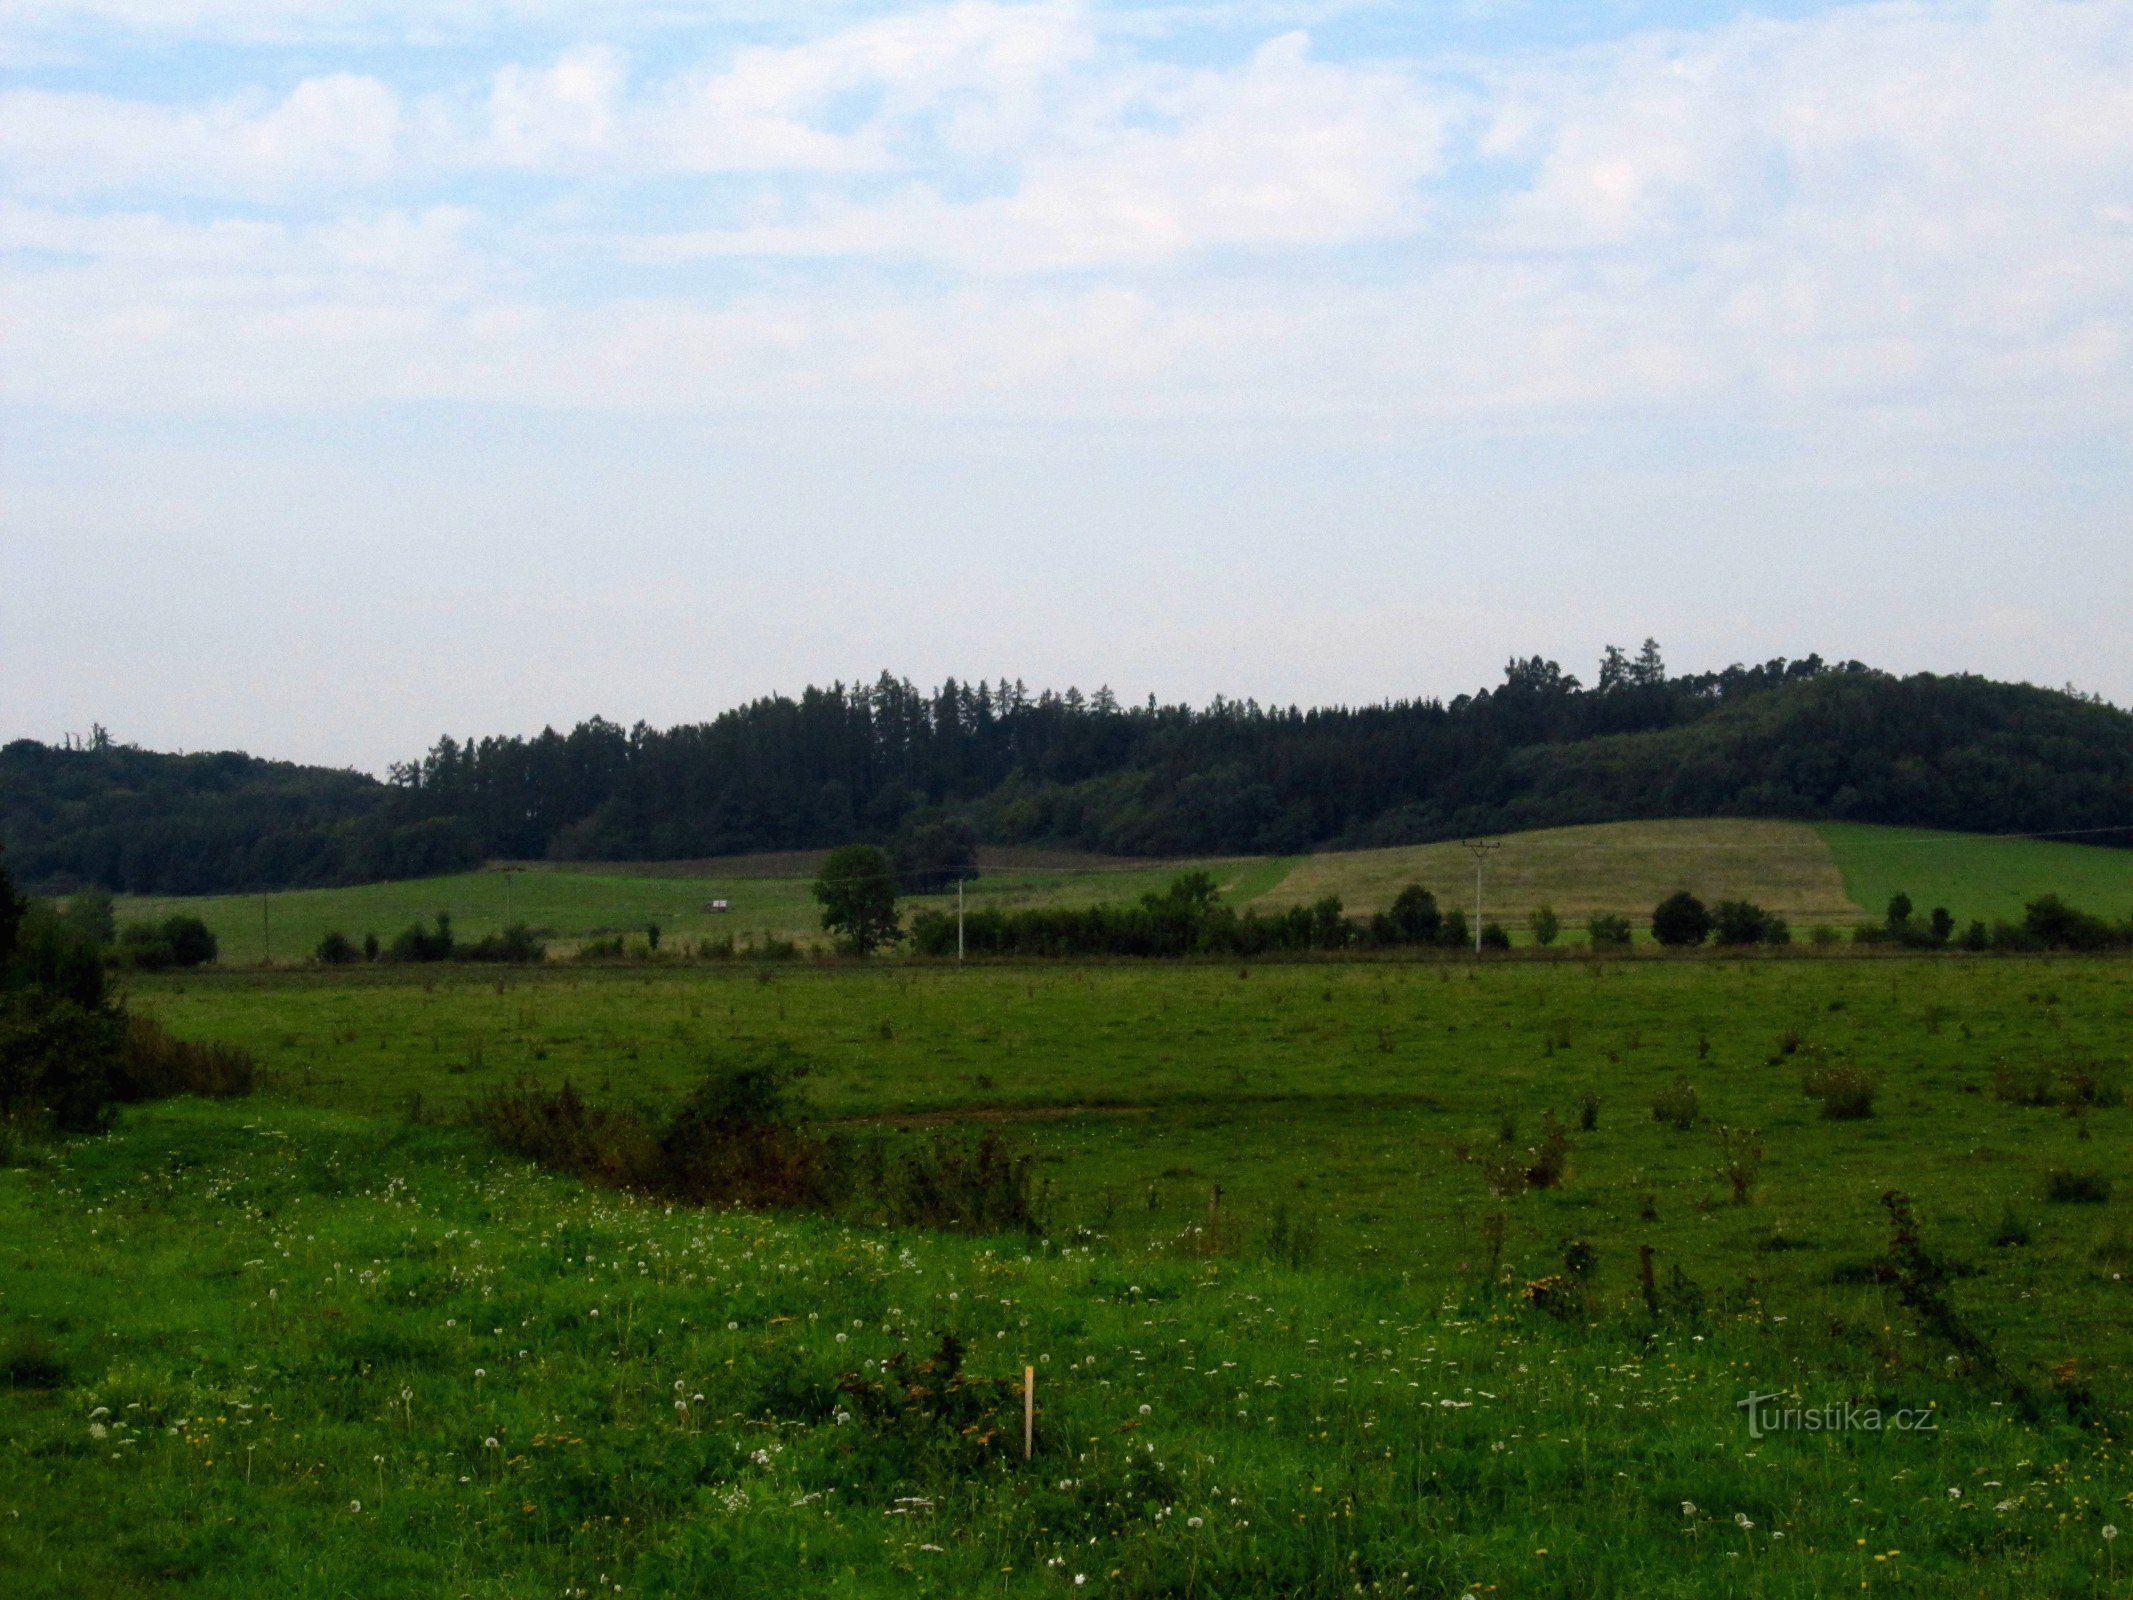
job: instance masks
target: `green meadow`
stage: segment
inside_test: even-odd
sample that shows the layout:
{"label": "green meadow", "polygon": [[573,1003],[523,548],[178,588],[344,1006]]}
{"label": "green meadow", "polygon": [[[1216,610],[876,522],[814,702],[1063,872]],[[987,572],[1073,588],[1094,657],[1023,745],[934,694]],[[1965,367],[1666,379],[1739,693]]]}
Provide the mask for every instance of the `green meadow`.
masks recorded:
{"label": "green meadow", "polygon": [[[252,1100],[133,1108],[116,1129],[0,1172],[0,1568],[20,1595],[1685,1595],[2121,1593],[2111,1537],[2133,1487],[2118,1437],[2132,1399],[2125,1056],[2133,1007],[2123,960],[1806,957],[956,968],[836,964],[219,973],[135,980],[129,1002],[189,1036],[248,1044],[267,1074]],[[805,1092],[821,1122],[921,1139],[937,1124],[986,1121],[1041,1156],[1044,1234],[978,1239],[659,1205],[544,1174],[484,1147],[455,1111],[489,1085],[569,1077],[591,1096],[669,1104],[722,1049],[782,1038],[818,1063]],[[922,1366],[951,1332],[967,1347],[954,1395],[873,1415],[858,1392],[930,1393]],[[1885,1190],[1908,1193],[1943,1282],[1925,1286],[1892,1250]],[[1871,1077],[1870,1115],[1831,1121],[1802,1079],[1835,1062]],[[1747,1396],[1857,1423],[1847,1432],[1748,1431]],[[1039,1373],[1034,1457],[1022,1460],[1018,1382]],[[1556,1180],[1528,1182],[1558,1126]]]}
{"label": "green meadow", "polygon": [[[1635,954],[1021,964],[699,959],[676,948],[730,930],[804,931],[814,907],[787,862],[785,876],[541,869],[272,898],[276,941],[394,927],[447,908],[465,934],[524,919],[566,941],[662,924],[661,959],[519,967],[254,965],[228,922],[223,967],[124,978],[127,1004],[187,1038],[245,1046],[261,1067],[250,1099],[129,1107],[109,1135],[17,1150],[0,1176],[0,1590],[11,1596],[1416,1596],[2120,1595],[2117,1528],[2133,1528],[2133,1107],[2133,963],[2122,957],[1928,955],[1809,946],[1751,956]],[[462,1113],[490,1090],[568,1082],[595,1103],[669,1109],[717,1062],[781,1042],[811,1063],[800,1094],[819,1130],[891,1144],[986,1128],[1035,1159],[1039,1231],[981,1238],[659,1203],[538,1170],[487,1145]],[[2119,852],[2001,840],[1710,822],[1526,836],[1503,853],[1503,891],[1575,908],[1671,882],[1765,896],[1810,926],[1859,921],[1885,890],[1991,917],[2048,888],[2108,913]],[[1232,904],[1374,894],[1458,866],[1425,850],[1211,864]],[[1004,863],[971,891],[1028,905],[1139,894],[1175,867]],[[1037,1374],[1031,1455],[1023,1458],[1023,1373]]]}

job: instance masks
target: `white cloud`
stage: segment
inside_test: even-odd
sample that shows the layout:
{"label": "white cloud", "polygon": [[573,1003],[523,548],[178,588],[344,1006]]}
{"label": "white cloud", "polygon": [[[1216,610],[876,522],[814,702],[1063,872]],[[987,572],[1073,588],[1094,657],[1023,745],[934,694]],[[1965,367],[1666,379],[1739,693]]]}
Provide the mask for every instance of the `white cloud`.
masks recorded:
{"label": "white cloud", "polygon": [[[420,97],[347,74],[191,110],[23,91],[0,98],[0,162],[21,205],[6,225],[14,397],[25,403],[331,405],[414,396],[628,409],[1351,419],[1371,427],[1528,426],[1629,408],[1843,409],[1941,427],[2050,427],[2126,415],[2133,351],[2133,5],[2123,0],[2011,0],[1991,6],[1870,5],[1787,23],[1760,20],[1469,69],[1456,92],[1426,63],[1331,61],[1290,33],[1225,66],[1180,67],[1103,35],[1078,6],[962,4],[874,21],[654,78],[598,45]],[[602,213],[588,198],[650,177],[683,182],[750,174],[740,200],[706,181],[704,206],[741,220],[665,229],[668,204]],[[438,193],[496,167],[547,173],[553,202],[437,209],[396,187],[412,174]],[[281,220],[182,223],[149,215],[162,194],[302,195]],[[134,215],[68,218],[52,197],[124,191]]]}
{"label": "white cloud", "polygon": [[250,94],[198,108],[173,107],[92,94],[18,90],[0,93],[0,171],[11,189],[34,194],[90,194],[119,191],[180,195],[242,195],[283,192],[297,184],[378,182],[390,173],[401,133],[402,109],[395,91],[372,77],[338,73],[304,79],[277,101]]}

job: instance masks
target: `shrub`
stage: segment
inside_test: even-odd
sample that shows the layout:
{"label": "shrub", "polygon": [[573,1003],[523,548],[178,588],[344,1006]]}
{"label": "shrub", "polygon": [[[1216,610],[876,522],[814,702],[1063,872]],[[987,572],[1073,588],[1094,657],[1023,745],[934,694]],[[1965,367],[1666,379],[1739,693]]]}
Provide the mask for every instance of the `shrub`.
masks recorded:
{"label": "shrub", "polygon": [[124,964],[147,971],[194,967],[214,961],[219,953],[217,937],[199,917],[177,914],[156,923],[142,922],[130,923],[119,931],[118,954]]}
{"label": "shrub", "polygon": [[2047,1066],[2034,1063],[2017,1063],[2003,1059],[1996,1062],[1993,1069],[1995,1097],[2003,1102],[2022,1106],[2039,1107],[2051,1105],[2054,1101],[2051,1072]]}
{"label": "shrub", "polygon": [[549,1169],[617,1187],[647,1187],[656,1174],[658,1153],[656,1129],[639,1112],[591,1106],[567,1079],[559,1089],[549,1091],[523,1081],[508,1090],[492,1090],[469,1105],[469,1120],[503,1148]]}
{"label": "shrub", "polygon": [[1871,1116],[1878,1085],[1869,1075],[1852,1065],[1838,1063],[1813,1066],[1802,1075],[1802,1093],[1820,1101],[1822,1117],[1827,1120],[1860,1120]]}
{"label": "shrub", "polygon": [[1437,942],[1442,929],[1443,918],[1432,892],[1418,884],[1411,884],[1404,887],[1394,899],[1389,915],[1396,938],[1404,944],[1427,946]]}
{"label": "shrub", "polygon": [[1511,941],[1505,929],[1495,921],[1485,922],[1481,931],[1480,942],[1483,949],[1505,951],[1511,949]]}
{"label": "shrub", "polygon": [[126,1017],[114,1084],[114,1099],[143,1100],[188,1094],[211,1098],[237,1098],[253,1092],[257,1065],[249,1051],[226,1043],[199,1043],[177,1039],[156,1019],[136,1015]]}
{"label": "shrub", "polygon": [[1041,1231],[1040,1208],[1034,1182],[1035,1155],[1015,1151],[994,1129],[968,1133],[936,1132],[931,1138],[903,1149],[886,1165],[886,1181],[880,1185],[875,1219],[906,1226],[952,1229],[984,1233],[1019,1231],[1034,1234]]}
{"label": "shrub", "polygon": [[1005,1455],[1016,1441],[1016,1391],[1009,1380],[974,1377],[963,1371],[965,1344],[952,1332],[943,1332],[939,1346],[930,1357],[915,1361],[905,1349],[887,1357],[876,1374],[850,1370],[839,1377],[836,1388],[850,1402],[850,1414],[866,1434],[897,1441],[907,1452],[928,1458],[949,1457],[967,1472],[991,1457]]}
{"label": "shrub", "polygon": [[2037,946],[2048,949],[2091,951],[2109,949],[2123,942],[2118,931],[2103,919],[2069,906],[2057,894],[2048,894],[2025,905],[2023,931]]}
{"label": "shrub", "polygon": [[1454,950],[1464,950],[1472,947],[1473,935],[1466,915],[1462,909],[1454,908],[1445,914],[1439,926],[1438,941],[1442,947]]}
{"label": "shrub", "polygon": [[809,1067],[788,1045],[755,1050],[713,1065],[659,1135],[656,1186],[660,1192],[698,1203],[735,1203],[757,1208],[821,1206],[833,1192],[837,1152],[803,1127],[792,1091]]}
{"label": "shrub", "polygon": [[546,960],[546,946],[522,922],[488,934],[471,944],[459,946],[453,953],[456,959],[465,961],[530,964]]}
{"label": "shrub", "polygon": [[451,957],[455,948],[449,913],[438,911],[434,932],[419,922],[412,924],[394,937],[386,951],[386,959],[397,962],[419,963],[443,961]]}
{"label": "shrub", "polygon": [[1543,1135],[1540,1143],[1527,1152],[1529,1159],[1523,1174],[1527,1187],[1537,1189],[1551,1189],[1559,1186],[1566,1172],[1569,1141],[1567,1132],[1550,1112],[1544,1115]]}
{"label": "shrub", "polygon": [[939,1132],[921,1143],[876,1139],[862,1144],[814,1133],[794,1092],[809,1064],[788,1046],[771,1045],[715,1059],[691,1095],[663,1122],[650,1110],[589,1105],[568,1081],[554,1091],[524,1082],[484,1096],[469,1107],[470,1120],[503,1147],[549,1168],[599,1183],[693,1204],[733,1204],[758,1209],[807,1208],[846,1214],[858,1220],[987,1232],[1041,1230],[1040,1207],[1033,1180],[1035,1157],[1015,1152],[995,1131]]}
{"label": "shrub", "polygon": [[99,1007],[91,1007],[43,989],[23,988],[0,995],[0,1122],[42,1123],[62,1132],[87,1132],[106,1125],[114,1101],[123,1025],[118,1013]]}
{"label": "shrub", "polygon": [[353,942],[342,932],[334,929],[323,936],[314,950],[314,958],[319,964],[330,965],[353,964],[361,959],[361,953]]}
{"label": "shrub", "polygon": [[1655,1096],[1653,1103],[1653,1117],[1681,1132],[1692,1128],[1701,1117],[1700,1097],[1694,1085],[1684,1078],[1662,1090]]}
{"label": "shrub", "polygon": [[1536,945],[1545,948],[1553,945],[1560,933],[1560,921],[1556,913],[1550,905],[1542,904],[1531,914],[1530,927]]}
{"label": "shrub", "polygon": [[1726,1181],[1733,1204],[1745,1206],[1751,1202],[1754,1189],[1759,1181],[1764,1159],[1763,1138],[1758,1130],[1720,1127],[1717,1131],[1720,1148],[1720,1162],[1716,1173]]}
{"label": "shrub", "polygon": [[1676,892],[1660,902],[1651,916],[1651,932],[1656,941],[1668,947],[1693,947],[1701,944],[1710,936],[1713,926],[1711,914],[1700,899],[1685,889]]}
{"label": "shrub", "polygon": [[214,962],[218,958],[219,948],[217,937],[199,917],[180,914],[166,918],[161,927],[163,937],[170,947],[177,967],[188,968]]}
{"label": "shrub", "polygon": [[2057,1203],[2101,1204],[2110,1200],[2111,1182],[2104,1175],[2056,1168],[2047,1173],[2043,1190],[2045,1201]]}
{"label": "shrub", "polygon": [[1712,915],[1712,937],[1717,944],[1724,946],[1784,945],[1790,942],[1790,930],[1784,919],[1751,902],[1743,900],[1720,901]]}
{"label": "shrub", "polygon": [[1628,949],[1632,942],[1632,928],[1628,918],[1612,913],[1596,913],[1587,920],[1586,930],[1590,944],[1596,949]]}

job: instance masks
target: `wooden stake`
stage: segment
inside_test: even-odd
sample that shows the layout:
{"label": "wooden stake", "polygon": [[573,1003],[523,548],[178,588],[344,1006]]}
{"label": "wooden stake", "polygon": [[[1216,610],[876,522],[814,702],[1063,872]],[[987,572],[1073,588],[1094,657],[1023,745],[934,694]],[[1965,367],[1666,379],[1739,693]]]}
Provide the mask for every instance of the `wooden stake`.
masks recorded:
{"label": "wooden stake", "polygon": [[1034,1395],[1035,1373],[1034,1365],[1025,1365],[1024,1444],[1025,1461],[1031,1459],[1033,1452],[1034,1422]]}

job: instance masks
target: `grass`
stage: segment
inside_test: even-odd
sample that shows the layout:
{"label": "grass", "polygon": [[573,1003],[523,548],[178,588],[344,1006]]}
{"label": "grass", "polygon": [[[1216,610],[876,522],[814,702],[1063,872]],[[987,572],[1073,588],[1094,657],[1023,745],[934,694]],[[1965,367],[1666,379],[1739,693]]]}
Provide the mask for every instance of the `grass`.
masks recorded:
{"label": "grass", "polygon": [[[2129,1009],[2123,960],[1892,958],[1885,959],[1137,966],[644,968],[238,973],[136,980],[132,1001],[183,1036],[242,1044],[258,1056],[277,1100],[392,1118],[415,1101],[443,1116],[492,1085],[572,1079],[590,1097],[671,1105],[720,1046],[786,1040],[819,1064],[805,1089],[823,1118],[912,1122],[981,1117],[1008,1127],[1040,1153],[1060,1226],[1096,1229],[1124,1249],[1168,1248],[1216,1215],[1232,1235],[1261,1238],[1280,1212],[1317,1230],[1323,1262],[1362,1273],[1402,1273],[1430,1294],[1447,1293],[1480,1252],[1489,1194],[1459,1151],[1537,1144],[1548,1114],[1572,1124],[1586,1096],[1602,1103],[1595,1131],[1572,1134],[1565,1182],[1508,1212],[1504,1251],[1528,1266],[1546,1262],[1569,1233],[1594,1239],[1617,1275],[1641,1243],[1699,1280],[1737,1284],[1773,1217],[1807,1242],[1753,1273],[1803,1315],[1860,1315],[1850,1300],[1826,1307],[1829,1274],[1873,1252],[1884,1231],[1876,1197],[1898,1186],[1961,1253],[1984,1252],[1986,1222],[2041,1193],[2050,1170],[2095,1170],[2126,1185],[2129,1109],[2017,1104],[1997,1097],[2005,1061],[2043,1062],[2054,1084],[2125,1061]],[[1988,1292],[2000,1334],[2036,1362],[2133,1360],[2127,1287],[2089,1257],[2116,1215],[2108,1206],[2054,1209],[2031,1249],[1996,1263]],[[1833,1122],[1803,1093],[1797,1050],[1870,1070],[1879,1090],[1869,1119]],[[1722,1155],[1712,1125],[1762,1130],[1767,1156],[1755,1208],[1715,1215]],[[1701,1124],[1680,1132],[1649,1114],[1656,1095],[1683,1080],[1697,1091]]]}
{"label": "grass", "polygon": [[[1509,836],[1488,865],[1485,912],[1523,940],[1533,909],[1550,903],[1574,943],[1591,912],[1624,912],[1641,934],[1653,904],[1685,886],[1708,902],[1745,897],[1790,920],[1796,932],[1877,920],[1894,892],[1910,892],[1921,912],[1945,903],[1958,917],[2019,920],[2024,901],[2054,890],[2077,906],[2119,916],[2133,906],[2133,853],[2092,846],[1856,825],[1710,819],[1553,829]],[[819,910],[808,889],[816,853],[788,853],[693,862],[529,864],[422,880],[247,896],[120,898],[120,920],[158,919],[178,910],[201,916],[218,935],[224,964],[255,965],[269,950],[280,964],[307,960],[325,932],[390,935],[443,909],[463,938],[477,938],[517,919],[546,932],[562,953],[588,938],[641,934],[656,921],[666,941],[763,934],[811,943],[820,939]],[[1473,860],[1456,842],[1303,856],[1148,862],[1013,849],[983,851],[984,874],[965,891],[971,906],[1074,906],[1136,899],[1194,866],[1212,872],[1230,904],[1274,910],[1338,894],[1351,915],[1383,910],[1406,883],[1421,882],[1448,908],[1472,909]],[[953,907],[953,895],[910,897],[905,908]],[[714,897],[730,901],[728,914],[704,909]]]}
{"label": "grass", "polygon": [[[562,954],[584,940],[621,934],[638,940],[656,922],[664,943],[767,934],[808,942],[821,940],[820,905],[812,898],[809,859],[804,852],[784,856],[697,863],[652,864],[634,873],[627,864],[532,865],[344,888],[201,897],[120,897],[114,907],[120,922],[158,919],[180,911],[199,916],[216,932],[224,965],[256,965],[269,953],[280,964],[307,961],[326,932],[339,930],[359,943],[367,931],[386,942],[403,927],[447,911],[460,939],[475,939],[519,920],[544,933]],[[1083,905],[1159,890],[1187,866],[1205,867],[1226,887],[1253,894],[1277,882],[1287,863],[1278,858],[1180,863],[1075,862],[1070,858],[1024,863],[1017,852],[1007,852],[965,889],[970,906]],[[905,910],[954,906],[949,894],[908,897]],[[715,897],[730,902],[725,914],[706,909]]]}
{"label": "grass", "polygon": [[1962,925],[1974,919],[2020,922],[2025,902],[2054,891],[2078,908],[2115,918],[2133,912],[2133,851],[2071,842],[1946,833],[1855,824],[1821,824],[1814,830],[1826,841],[1851,899],[1878,917],[1894,894],[1909,893],[1921,919],[1933,906],[1946,906]]}
{"label": "grass", "polygon": [[[1641,932],[1654,904],[1677,889],[1688,888],[1709,903],[1728,898],[1750,898],[1799,925],[1856,922],[1860,916],[1820,835],[1808,824],[1718,819],[1604,824],[1508,835],[1487,864],[1485,916],[1522,930],[1539,904],[1550,903],[1567,928],[1580,927],[1591,912],[1626,912]],[[1304,857],[1259,903],[1264,907],[1306,904],[1327,893],[1339,894],[1352,914],[1386,909],[1404,884],[1420,881],[1448,908],[1474,909],[1474,859],[1453,842]]]}
{"label": "grass", "polygon": [[[1704,1292],[1669,1281],[1651,1317],[1603,1246],[1495,1281],[1476,1269],[1443,1290],[1418,1282],[1414,1258],[1363,1272],[1268,1265],[1246,1254],[1119,1250],[1105,1242],[955,1240],[639,1203],[538,1174],[447,1129],[276,1102],[156,1105],[42,1167],[0,1173],[1,1337],[29,1352],[0,1394],[0,1565],[10,1596],[869,1596],[1455,1596],[2100,1595],[2116,1591],[2108,1524],[2133,1486],[2119,1450],[2062,1420],[2033,1423],[1949,1371],[1891,1308],[1833,1338],[1826,1321],[1730,1277]],[[963,1341],[968,1433],[917,1402],[888,1423],[854,1396],[936,1348],[945,1333]],[[1931,1426],[1750,1436],[1740,1401],[1754,1393],[1767,1431],[1783,1409],[1848,1404]],[[1023,1464],[1012,1384],[1027,1364],[1039,1373],[1036,1457]]]}

